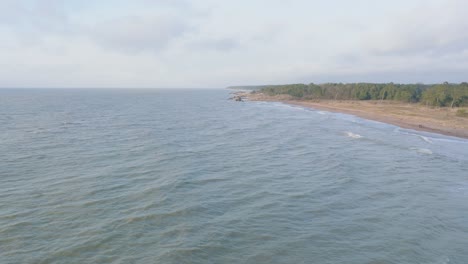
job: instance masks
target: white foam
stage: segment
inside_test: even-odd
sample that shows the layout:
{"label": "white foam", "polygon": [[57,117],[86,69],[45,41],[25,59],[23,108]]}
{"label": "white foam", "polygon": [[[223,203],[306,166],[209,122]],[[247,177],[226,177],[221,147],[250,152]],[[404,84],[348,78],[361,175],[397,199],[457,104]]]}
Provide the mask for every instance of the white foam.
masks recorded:
{"label": "white foam", "polygon": [[304,109],[306,108],[300,106],[290,105],[282,103],[278,104],[278,105],[283,107],[286,108],[297,110],[307,110],[309,109]]}
{"label": "white foam", "polygon": [[394,130],[394,132],[418,137],[424,141],[428,143],[433,144],[439,142],[460,143],[464,144],[468,143],[468,140],[461,138],[432,133],[428,132],[424,132],[407,129],[402,129],[398,127]]}
{"label": "white foam", "polygon": [[431,144],[434,142],[432,140],[427,137],[420,135],[418,136],[426,142]]}
{"label": "white foam", "polygon": [[361,136],[361,135],[350,132],[346,132],[346,135],[351,138],[358,139],[362,138],[364,136]]}
{"label": "white foam", "polygon": [[430,155],[434,153],[429,149],[421,148],[411,148],[411,150],[414,150],[419,153],[424,154]]}
{"label": "white foam", "polygon": [[440,264],[438,263],[442,264],[446,264],[450,263],[450,258],[448,257],[444,257],[444,259],[443,259],[439,262],[437,263]]}

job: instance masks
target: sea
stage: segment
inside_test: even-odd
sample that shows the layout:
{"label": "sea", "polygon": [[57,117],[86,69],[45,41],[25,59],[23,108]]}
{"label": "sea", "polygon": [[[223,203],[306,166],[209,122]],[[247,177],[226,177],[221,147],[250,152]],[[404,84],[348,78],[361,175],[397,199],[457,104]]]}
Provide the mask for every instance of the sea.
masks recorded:
{"label": "sea", "polygon": [[427,264],[468,263],[468,140],[406,129],[345,114],[327,112],[272,102],[237,102],[229,100],[231,90],[218,89],[0,89],[0,263],[123,263],[298,263],[351,264],[422,263]]}

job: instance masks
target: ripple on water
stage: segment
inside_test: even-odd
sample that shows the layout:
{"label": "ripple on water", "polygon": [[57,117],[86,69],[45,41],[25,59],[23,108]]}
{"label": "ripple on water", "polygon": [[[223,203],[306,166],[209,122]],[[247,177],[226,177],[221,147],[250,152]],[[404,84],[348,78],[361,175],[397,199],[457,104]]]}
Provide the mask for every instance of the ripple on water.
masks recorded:
{"label": "ripple on water", "polygon": [[131,91],[29,91],[7,92],[0,90],[2,117],[6,124],[0,127],[1,152],[0,157],[0,223],[0,263],[153,263],[271,263],[465,263],[467,256],[468,205],[466,201],[467,141],[397,128],[347,115],[303,109],[299,107],[263,102],[248,102],[241,104],[226,101],[227,91],[167,91],[163,90]]}

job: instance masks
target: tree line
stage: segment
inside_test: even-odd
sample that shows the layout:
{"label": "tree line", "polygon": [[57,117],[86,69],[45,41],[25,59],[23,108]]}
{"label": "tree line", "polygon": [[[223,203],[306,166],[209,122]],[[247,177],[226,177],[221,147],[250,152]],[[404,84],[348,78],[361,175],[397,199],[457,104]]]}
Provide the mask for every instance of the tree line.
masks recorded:
{"label": "tree line", "polygon": [[369,83],[347,83],[303,84],[271,85],[259,86],[257,91],[270,95],[287,94],[297,99],[310,100],[389,100],[414,103],[420,103],[428,106],[449,107],[457,107],[468,106],[468,83],[452,84],[445,82],[446,83],[429,85],[421,84]]}

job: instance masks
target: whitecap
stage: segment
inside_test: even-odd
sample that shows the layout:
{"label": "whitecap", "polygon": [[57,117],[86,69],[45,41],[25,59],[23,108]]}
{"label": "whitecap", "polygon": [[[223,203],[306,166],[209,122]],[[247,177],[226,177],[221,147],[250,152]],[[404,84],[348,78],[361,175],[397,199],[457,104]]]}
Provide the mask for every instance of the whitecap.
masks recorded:
{"label": "whitecap", "polygon": [[361,135],[350,132],[346,132],[346,135],[351,138],[358,139],[362,138],[364,136],[361,136]]}
{"label": "whitecap", "polygon": [[276,103],[275,106],[279,106],[285,108],[296,110],[309,110],[305,108],[300,106],[293,105],[282,103]]}
{"label": "whitecap", "polygon": [[448,257],[443,257],[443,259],[439,262],[438,263],[442,264],[446,264],[450,263],[450,258]]}
{"label": "whitecap", "polygon": [[429,149],[421,148],[411,148],[411,150],[414,150],[419,153],[424,154],[430,155],[434,153]]}
{"label": "whitecap", "polygon": [[420,135],[418,136],[426,142],[432,144],[433,143],[432,140],[427,137]]}

